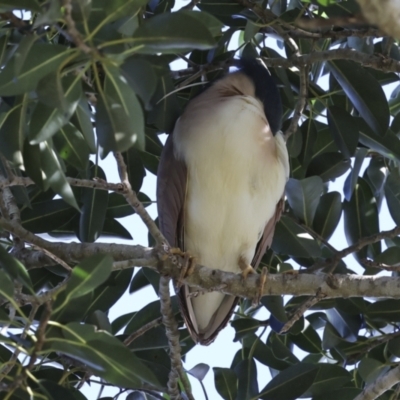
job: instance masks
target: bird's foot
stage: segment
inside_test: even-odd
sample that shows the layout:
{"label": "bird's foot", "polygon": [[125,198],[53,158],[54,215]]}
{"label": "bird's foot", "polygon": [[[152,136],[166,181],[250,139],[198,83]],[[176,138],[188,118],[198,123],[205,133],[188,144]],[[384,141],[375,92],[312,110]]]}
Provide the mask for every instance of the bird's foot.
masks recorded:
{"label": "bird's foot", "polygon": [[252,266],[248,263],[241,257],[239,260],[239,266],[242,272],[242,280],[246,280],[249,274],[255,274],[257,273]]}
{"label": "bird's foot", "polygon": [[256,294],[253,299],[252,304],[253,308],[254,307],[258,306],[261,300],[261,298],[263,294],[266,281],[267,281],[268,271],[267,267],[263,267],[262,271],[259,277]]}
{"label": "bird's foot", "polygon": [[188,252],[182,252],[182,254],[180,254],[183,258],[184,259],[183,263],[178,280],[176,282],[177,289],[179,289],[183,284],[183,280],[187,277],[191,275],[193,273],[196,262],[195,257],[190,255]]}

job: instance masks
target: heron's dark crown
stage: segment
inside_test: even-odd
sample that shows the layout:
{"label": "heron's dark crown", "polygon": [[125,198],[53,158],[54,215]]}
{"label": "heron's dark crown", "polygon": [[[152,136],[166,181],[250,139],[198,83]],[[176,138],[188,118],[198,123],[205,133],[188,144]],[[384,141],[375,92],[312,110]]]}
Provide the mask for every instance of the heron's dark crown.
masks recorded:
{"label": "heron's dark crown", "polygon": [[281,128],[282,118],[282,105],[279,91],[275,82],[268,69],[257,60],[248,58],[241,58],[238,63],[238,69],[250,78],[253,82],[255,86],[255,91],[256,97],[264,104],[264,111],[274,136]]}

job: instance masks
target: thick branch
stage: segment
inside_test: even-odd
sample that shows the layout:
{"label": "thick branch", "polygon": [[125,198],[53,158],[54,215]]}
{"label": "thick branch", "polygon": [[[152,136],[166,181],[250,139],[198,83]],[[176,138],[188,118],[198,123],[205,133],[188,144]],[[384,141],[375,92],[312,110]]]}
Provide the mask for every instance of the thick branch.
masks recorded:
{"label": "thick branch", "polygon": [[374,382],[365,387],[365,389],[353,400],[372,400],[377,398],[386,391],[388,390],[400,381],[400,366],[397,366],[389,371],[386,375],[380,377]]}

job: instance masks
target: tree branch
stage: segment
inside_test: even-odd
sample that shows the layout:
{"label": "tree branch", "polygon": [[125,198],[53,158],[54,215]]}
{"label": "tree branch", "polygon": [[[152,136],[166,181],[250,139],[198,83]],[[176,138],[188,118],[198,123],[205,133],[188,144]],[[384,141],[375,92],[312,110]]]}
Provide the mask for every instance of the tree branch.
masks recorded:
{"label": "tree branch", "polygon": [[375,381],[365,387],[364,390],[353,400],[372,400],[378,398],[382,394],[388,390],[400,381],[400,364],[398,366],[392,369],[386,374],[380,377]]}

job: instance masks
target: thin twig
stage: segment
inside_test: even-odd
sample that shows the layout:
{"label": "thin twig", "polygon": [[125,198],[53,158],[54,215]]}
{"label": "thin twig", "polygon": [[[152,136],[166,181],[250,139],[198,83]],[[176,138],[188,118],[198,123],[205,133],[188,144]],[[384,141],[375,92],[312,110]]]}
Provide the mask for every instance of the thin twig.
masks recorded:
{"label": "thin twig", "polygon": [[298,128],[298,124],[304,109],[307,101],[308,85],[308,67],[300,67],[300,84],[297,103],[295,107],[293,116],[289,126],[285,132],[284,137],[287,142],[290,136],[296,132]]}
{"label": "thin twig", "polygon": [[122,193],[127,201],[139,216],[147,227],[150,233],[153,237],[158,245],[165,246],[169,246],[167,241],[160,231],[155,223],[137,197],[136,193],[132,189],[128,177],[127,168],[121,152],[115,152],[114,155],[117,163],[119,175],[122,183],[124,186]]}
{"label": "thin twig", "polygon": [[160,317],[144,325],[140,328],[131,334],[122,342],[127,346],[139,337],[141,336],[149,330],[153,328],[162,324],[162,317]]}
{"label": "thin twig", "polygon": [[171,300],[169,290],[170,277],[161,276],[159,288],[159,292],[161,307],[162,321],[165,327],[167,339],[169,344],[171,364],[171,370],[169,374],[168,387],[168,392],[172,400],[180,400],[182,398],[179,392],[178,383],[179,377],[184,386],[187,397],[194,400],[190,387],[190,384],[184,371],[182,366],[181,353],[181,349],[179,341],[179,334],[178,325],[175,319],[175,317],[172,311]]}

